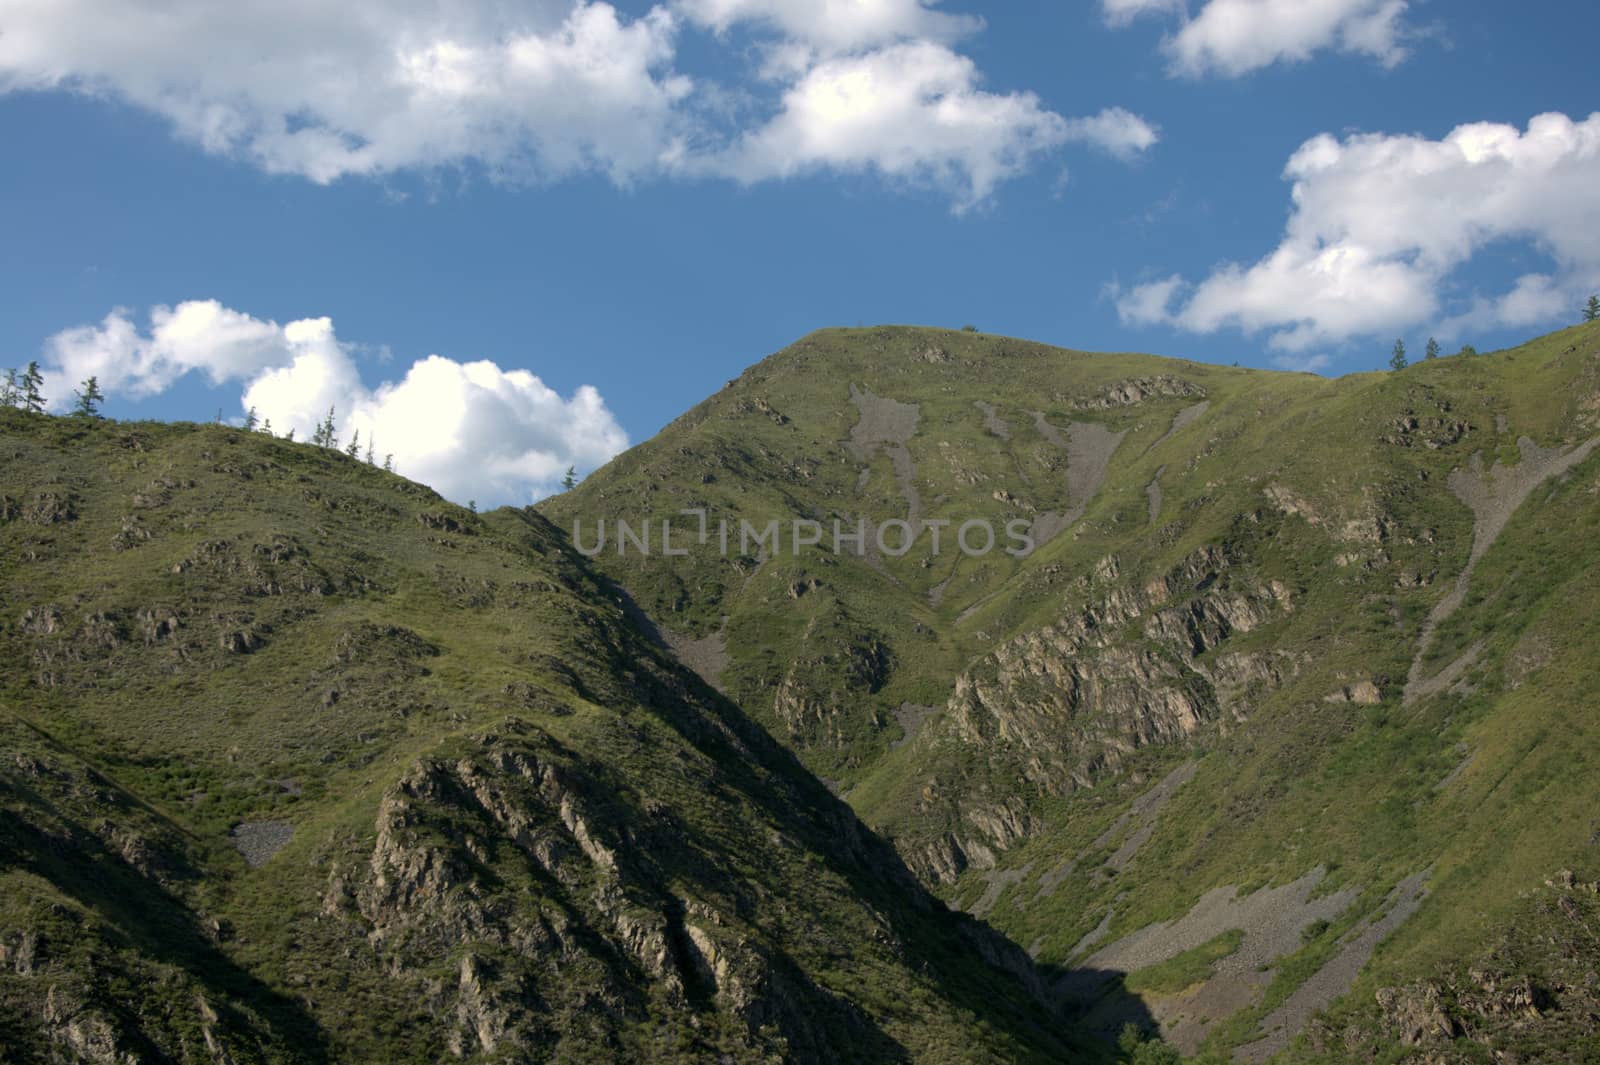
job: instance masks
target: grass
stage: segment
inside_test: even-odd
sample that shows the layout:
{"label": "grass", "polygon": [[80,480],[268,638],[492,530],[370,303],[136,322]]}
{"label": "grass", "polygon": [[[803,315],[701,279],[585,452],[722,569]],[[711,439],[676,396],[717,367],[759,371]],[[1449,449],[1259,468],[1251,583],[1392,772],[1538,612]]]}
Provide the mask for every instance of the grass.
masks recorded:
{"label": "grass", "polygon": [[[601,580],[536,513],[506,510],[475,516],[419,486],[329,451],[218,426],[91,422],[0,413],[0,900],[0,945],[19,950],[23,932],[41,936],[49,979],[129,1054],[187,1060],[212,1036],[236,1061],[435,1061],[450,1055],[467,957],[485,967],[484,1004],[533,1060],[768,1059],[790,1047],[872,1046],[933,1061],[1053,1058],[1074,1039],[977,953],[963,919],[942,912],[896,869],[892,855],[737,710],[671,667],[628,626]],[[674,991],[697,980],[685,948],[654,972],[619,920],[702,922],[734,964],[767,966],[765,1034],[734,1013],[731,997]],[[383,937],[371,861],[388,808],[406,800],[414,811],[393,830],[423,868],[451,869],[459,882],[432,902],[394,903]],[[62,1034],[45,1013],[43,982],[0,970],[0,1033],[20,1026],[35,1053]],[[227,839],[235,824],[288,821],[294,837],[264,868],[249,869]],[[514,794],[528,822],[518,838],[461,782],[470,764],[490,794]],[[496,766],[514,755],[560,769],[564,799]],[[562,810],[583,810],[589,836],[624,858],[614,877],[594,866]],[[436,796],[409,799],[401,782],[434,771],[447,783]]]}
{"label": "grass", "polygon": [[[1592,459],[1534,494],[1477,569],[1466,605],[1440,629],[1426,662],[1435,670],[1484,642],[1466,689],[1407,706],[1399,699],[1424,620],[1469,558],[1473,516],[1447,489],[1448,474],[1474,457],[1517,463],[1520,436],[1552,448],[1600,435],[1600,328],[1586,325],[1541,338],[1511,352],[1428,361],[1405,370],[1328,380],[1126,355],[1090,355],[981,334],[894,328],[823,331],[768,358],[644,445],[542,508],[556,521],[701,506],[736,517],[865,513],[880,520],[905,514],[886,461],[860,468],[841,447],[857,417],[848,386],[921,407],[919,429],[908,445],[927,516],[1005,518],[1018,512],[997,490],[1042,511],[1063,504],[1063,456],[1033,431],[1033,411],[1059,427],[1087,419],[1127,434],[1082,522],[1027,559],[774,560],[734,581],[716,556],[598,561],[668,627],[698,633],[727,625],[730,695],[823,775],[950,900],[978,899],[992,871],[1030,870],[987,920],[1053,964],[1111,908],[1111,938],[1181,915],[1212,887],[1283,885],[1321,865],[1331,871],[1320,890],[1360,889],[1349,922],[1373,911],[1401,878],[1432,867],[1432,900],[1378,952],[1355,994],[1437,967],[1505,925],[1520,893],[1583,847],[1594,802],[1589,709],[1600,703],[1591,650],[1600,643],[1592,594],[1600,465]],[[833,730],[788,736],[771,707],[784,682],[817,660],[813,605],[780,594],[799,571],[826,577],[832,616],[885,642],[895,666],[878,690],[832,690]],[[1149,629],[1154,606],[1115,626],[1096,622],[1090,645],[1036,641],[1129,598],[1209,550],[1226,559],[1211,588],[1175,587],[1167,609],[1197,609],[1274,584],[1288,597],[1249,631],[1231,631],[1199,655]],[[1152,739],[1127,724],[1130,705],[1106,698],[1132,654],[1172,671],[1151,695],[1196,694],[1207,718],[1190,734]],[[1128,867],[1106,877],[1090,844],[1148,785],[1187,757],[1200,766]],[[1210,405],[1203,417],[1168,439],[1173,420],[1195,397],[1153,397],[1131,407],[1093,408],[1105,385],[1166,374],[1201,387]],[[1283,998],[1330,955],[1326,936],[1316,936],[1283,966],[1269,997]],[[994,854],[997,866],[936,873],[929,858],[951,835]],[[1213,680],[1235,661],[1278,662],[1282,676],[1224,692]],[[892,712],[903,701],[947,707],[906,744]],[[977,818],[1021,809],[1031,825],[1019,839],[987,833]],[[1378,707],[1326,702],[1326,696],[1368,679],[1385,695]],[[701,581],[724,590],[711,610],[668,600]],[[1058,701],[1074,670],[1100,684],[1075,704]],[[1043,896],[1040,878],[1076,857],[1076,871]],[[1010,439],[988,432],[974,399],[993,405]],[[1160,470],[1162,509],[1152,526],[1145,491]],[[787,416],[781,425],[754,411],[754,397]],[[1005,686],[1022,661],[1033,679]],[[1228,1038],[1254,1038],[1246,1017]],[[978,691],[980,702],[951,700],[954,691]],[[949,579],[937,606],[927,593]]]}
{"label": "grass", "polygon": [[1205,982],[1210,978],[1217,963],[1235,953],[1243,942],[1244,934],[1242,930],[1234,929],[1221,934],[1202,945],[1179,954],[1166,961],[1130,974],[1124,982],[1126,989],[1137,994],[1173,995]]}
{"label": "grass", "polygon": [[[1322,890],[1357,889],[1358,902],[1279,962],[1262,1001],[1218,1025],[1205,1049],[1215,1057],[1256,1036],[1256,1024],[1333,954],[1400,878],[1431,868],[1429,903],[1379,949],[1349,999],[1445,970],[1516,923],[1524,893],[1585,851],[1594,809],[1600,457],[1537,492],[1480,563],[1465,605],[1438,631],[1430,664],[1483,644],[1465,687],[1408,705],[1399,697],[1425,618],[1467,562],[1472,516],[1447,488],[1448,474],[1480,454],[1514,461],[1525,434],[1542,447],[1600,434],[1600,328],[1564,330],[1511,352],[1328,381],[1132,355],[1090,355],[975,332],[834,329],[807,338],[744,373],[657,438],[538,509],[474,514],[341,454],[220,427],[104,423],[0,413],[0,943],[41,929],[87,1016],[100,1018],[145,1057],[205,1042],[195,1001],[243,1001],[213,1031],[239,1061],[437,1060],[446,1054],[456,983],[468,955],[540,1004],[514,1016],[554,1060],[725,1054],[746,1061],[800,1047],[867,1045],[917,1061],[1049,1059],[1076,1039],[977,960],[976,924],[941,909],[900,865],[901,856],[946,900],[982,896],[990,874],[1026,871],[986,919],[1051,968],[1109,911],[1111,939],[1183,914],[1208,890],[1282,885],[1323,866]],[[1100,491],[1075,527],[1027,557],[861,559],[812,551],[760,561],[707,551],[582,562],[563,532],[578,517],[660,521],[690,507],[762,523],[772,519],[905,515],[891,463],[882,455],[862,470],[840,443],[850,437],[849,385],[920,406],[909,451],[925,516],[997,522],[1082,502],[1068,497],[1066,455],[1033,428],[1091,420],[1123,436]],[[336,881],[369,891],[381,809],[432,766],[455,798],[417,807],[406,839],[468,880],[445,895],[450,907],[483,908],[481,933],[433,943],[419,919],[384,953],[374,947],[371,913],[329,906]],[[794,1010],[773,1007],[755,1032],[717,1002],[691,967],[681,992],[648,977],[617,944],[616,912],[720,930],[731,959],[754,957]],[[606,906],[571,827],[517,776],[484,768],[511,752],[562,768],[597,835],[629,857]],[[606,580],[616,580],[665,628],[692,637],[725,630],[731,665],[722,677],[730,702],[676,672],[625,623]],[[464,797],[469,769],[533,812],[525,839],[560,840],[570,883],[503,838],[505,825]],[[1105,866],[1140,820],[1097,842],[1151,786],[1185,761],[1197,765],[1121,868]],[[43,1053],[37,987],[0,968],[0,1035]],[[1146,995],[1192,986],[1238,943],[1224,939],[1128,979]],[[242,820],[287,820],[296,833],[266,868],[251,871],[226,834]],[[1197,393],[1102,405],[1108,385],[1175,380],[1205,394],[1206,414],[1174,435]],[[511,950],[530,929],[560,929],[567,951]],[[894,712],[906,702],[943,708],[907,737]],[[1360,680],[1379,688],[1374,707],[1327,698]],[[811,775],[833,783],[898,858]],[[1153,524],[1145,490],[1160,471],[1162,511]],[[1006,435],[990,432],[974,400],[992,404]],[[150,988],[136,1009],[116,1009],[129,988]],[[1074,862],[1050,894],[1041,879]]]}

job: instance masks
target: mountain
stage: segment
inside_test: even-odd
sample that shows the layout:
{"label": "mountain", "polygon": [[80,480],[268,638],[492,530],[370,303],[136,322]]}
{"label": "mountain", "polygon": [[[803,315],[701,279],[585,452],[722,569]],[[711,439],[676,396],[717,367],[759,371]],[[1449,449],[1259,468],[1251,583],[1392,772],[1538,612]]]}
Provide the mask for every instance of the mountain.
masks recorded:
{"label": "mountain", "polygon": [[1599,1022],[1600,714],[1600,327],[1589,324],[1487,356],[1464,355],[1334,380],[1134,355],[1091,354],[970,332],[887,327],[821,331],[760,362],[649,441],[539,508],[616,584],[665,646],[789,749],[893,845],[926,888],[1029,951],[1057,1001],[1107,1037],[1145,1012],[1172,1045],[1210,1060],[1366,1060],[1402,1043],[1421,1060],[1587,1060],[1600,1055]]}
{"label": "mountain", "polygon": [[1093,1061],[1020,951],[970,916],[950,912],[910,875],[894,851],[731,702],[655,647],[610,584],[533,510],[472,514],[419,486],[332,451],[221,426],[107,422],[0,411],[0,1060],[33,1062],[844,1061]]}

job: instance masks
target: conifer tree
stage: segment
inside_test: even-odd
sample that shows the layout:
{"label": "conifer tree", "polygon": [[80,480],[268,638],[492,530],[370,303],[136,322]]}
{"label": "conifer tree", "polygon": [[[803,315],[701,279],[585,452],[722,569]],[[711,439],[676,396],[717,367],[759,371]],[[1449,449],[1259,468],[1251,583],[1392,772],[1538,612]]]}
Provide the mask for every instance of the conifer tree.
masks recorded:
{"label": "conifer tree", "polygon": [[248,410],[243,427],[246,431],[254,431],[258,425],[258,417],[256,408],[253,406]]}
{"label": "conifer tree", "polygon": [[577,483],[575,468],[570,465],[561,482],[561,488],[564,490],[571,490]]}
{"label": "conifer tree", "polygon": [[1584,318],[1585,322],[1593,322],[1600,319],[1600,294],[1590,296],[1584,310]]}
{"label": "conifer tree", "polygon": [[393,460],[393,454],[390,453],[385,455],[383,466],[384,471],[392,473],[394,472]]}
{"label": "conifer tree", "polygon": [[335,408],[331,405],[325,420],[318,424],[313,434],[312,443],[324,447],[332,448],[337,446],[337,440],[335,420]]}
{"label": "conifer tree", "polygon": [[1436,359],[1440,356],[1441,350],[1440,346],[1434,337],[1429,337],[1425,351],[1425,360],[1431,360]]}
{"label": "conifer tree", "polygon": [[370,465],[375,465],[375,434],[369,433],[365,456],[365,462]]}
{"label": "conifer tree", "polygon": [[1403,339],[1397,339],[1395,343],[1389,366],[1394,371],[1402,370],[1408,366],[1408,361],[1406,355],[1406,348]]}
{"label": "conifer tree", "polygon": [[359,430],[355,430],[351,440],[346,448],[346,453],[350,458],[355,459],[359,457],[360,453],[360,439]]}
{"label": "conifer tree", "polygon": [[21,405],[24,410],[41,414],[45,412],[45,401],[41,391],[43,380],[42,373],[36,361],[30,361],[21,378]]}
{"label": "conifer tree", "polygon": [[104,396],[98,385],[96,376],[89,376],[74,394],[76,403],[72,412],[73,416],[99,418],[99,406],[104,400]]}
{"label": "conifer tree", "polygon": [[19,405],[21,398],[21,391],[17,371],[13,368],[8,368],[5,372],[5,379],[0,384],[0,407],[11,408]]}
{"label": "conifer tree", "polygon": [[271,423],[270,418],[265,419],[261,428],[262,432],[270,437],[275,435]]}

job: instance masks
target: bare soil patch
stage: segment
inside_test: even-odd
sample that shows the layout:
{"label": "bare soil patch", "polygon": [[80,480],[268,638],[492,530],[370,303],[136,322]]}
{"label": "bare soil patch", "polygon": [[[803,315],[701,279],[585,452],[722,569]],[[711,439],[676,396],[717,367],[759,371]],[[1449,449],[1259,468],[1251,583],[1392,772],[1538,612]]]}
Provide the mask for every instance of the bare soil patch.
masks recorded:
{"label": "bare soil patch", "polygon": [[231,840],[251,868],[258,868],[264,865],[291,840],[294,831],[293,826],[286,822],[276,821],[240,822],[230,833]]}
{"label": "bare soil patch", "polygon": [[1379,943],[1397,929],[1419,909],[1427,895],[1423,882],[1427,874],[1425,870],[1402,881],[1388,897],[1382,914],[1360,924],[1343,938],[1339,952],[1262,1021],[1260,1029],[1266,1036],[1235,1051],[1235,1061],[1261,1063],[1284,1049],[1317,1010],[1324,1009],[1347,992]]}

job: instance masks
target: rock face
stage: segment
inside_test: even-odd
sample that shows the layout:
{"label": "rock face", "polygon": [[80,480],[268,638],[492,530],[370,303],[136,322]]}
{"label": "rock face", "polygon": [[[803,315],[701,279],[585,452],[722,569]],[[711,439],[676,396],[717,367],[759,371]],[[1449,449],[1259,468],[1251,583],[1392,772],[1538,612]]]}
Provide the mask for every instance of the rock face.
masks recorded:
{"label": "rock face", "polygon": [[843,612],[832,608],[809,621],[799,653],[782,676],[773,695],[772,712],[787,742],[800,750],[846,751],[864,729],[877,729],[877,721],[861,719],[868,699],[885,685],[894,667],[894,656],[881,636]]}
{"label": "rock face", "polygon": [[[1054,624],[1010,640],[961,675],[936,729],[966,749],[1008,767],[1040,794],[1056,795],[1091,786],[1100,776],[1117,772],[1128,756],[1146,746],[1188,744],[1208,726],[1244,718],[1247,692],[1276,686],[1299,668],[1295,656],[1269,653],[1227,654],[1226,642],[1293,611],[1292,594],[1282,583],[1233,580],[1228,553],[1214,547],[1196,553],[1164,576],[1137,588],[1119,581],[1115,565],[1101,568],[1108,585],[1092,604]],[[925,810],[947,804],[961,826],[905,852],[913,868],[932,883],[951,882],[966,866],[991,867],[995,854],[1032,833],[1034,822],[1019,796],[998,804],[977,800],[936,780],[922,793]],[[958,812],[951,793],[962,796]]]}
{"label": "rock face", "polygon": [[[607,1004],[601,1023],[617,1041],[628,1024],[643,1024],[654,1011],[687,1016],[709,1004],[741,1022],[739,1041],[748,1051],[777,1052],[785,1046],[809,1058],[829,1051],[805,1020],[805,991],[774,979],[765,953],[739,916],[696,898],[681,898],[660,877],[659,855],[691,846],[667,825],[620,823],[613,798],[543,731],[512,721],[459,759],[419,762],[386,794],[378,809],[375,844],[364,868],[337,870],[324,896],[323,913],[357,922],[396,978],[411,979],[441,1023],[455,1022],[448,1044],[455,1055],[520,1051],[569,1038],[553,1027],[551,1014],[582,1009],[591,998]],[[427,979],[430,958],[460,956],[459,979],[440,985]],[[537,895],[505,889],[505,879],[541,885]]]}
{"label": "rock face", "polygon": [[1187,397],[1203,398],[1206,394],[1205,389],[1197,383],[1169,374],[1159,374],[1120,381],[1102,388],[1097,396],[1091,399],[1081,400],[1074,404],[1081,410],[1107,410],[1139,404],[1154,398]]}
{"label": "rock face", "polygon": [[[378,808],[373,848],[365,861],[335,865],[322,896],[322,914],[359,931],[392,979],[410,987],[430,1023],[448,1030],[447,1047],[455,1056],[533,1054],[594,1040],[627,1047],[652,1026],[717,1024],[725,1050],[739,1059],[775,1055],[798,1061],[836,1061],[885,1038],[865,1011],[819,986],[795,961],[792,944],[761,922],[763,908],[781,905],[777,883],[728,884],[698,857],[707,844],[659,803],[618,794],[605,773],[537,727],[512,719],[494,734],[481,736],[457,757],[419,762],[386,793]],[[890,957],[916,952],[882,915],[872,936]],[[709,761],[689,764],[687,780],[710,784],[721,775]],[[788,919],[822,937],[824,914],[796,911]],[[433,976],[438,958],[459,958],[455,980]],[[580,1032],[564,1029],[556,1017],[585,1016]]]}

